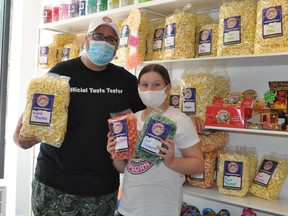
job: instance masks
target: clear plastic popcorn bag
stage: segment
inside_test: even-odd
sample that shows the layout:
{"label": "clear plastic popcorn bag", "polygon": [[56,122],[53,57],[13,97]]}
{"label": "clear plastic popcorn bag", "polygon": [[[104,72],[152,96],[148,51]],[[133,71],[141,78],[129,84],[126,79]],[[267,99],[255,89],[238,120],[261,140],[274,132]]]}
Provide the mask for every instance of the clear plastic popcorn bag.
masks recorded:
{"label": "clear plastic popcorn bag", "polygon": [[24,137],[36,137],[42,142],[56,147],[60,147],[64,139],[67,128],[68,110],[69,103],[70,99],[70,87],[69,82],[70,78],[66,76],[62,76],[52,73],[48,73],[43,76],[35,78],[31,81],[28,87],[27,93],[25,111],[24,109],[22,125],[23,125],[20,131],[20,135]]}

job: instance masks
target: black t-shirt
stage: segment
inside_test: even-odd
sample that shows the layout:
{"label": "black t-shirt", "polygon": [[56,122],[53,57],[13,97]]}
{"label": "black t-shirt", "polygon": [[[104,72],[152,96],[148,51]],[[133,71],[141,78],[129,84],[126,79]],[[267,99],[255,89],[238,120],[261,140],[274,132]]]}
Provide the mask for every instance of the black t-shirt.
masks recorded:
{"label": "black t-shirt", "polygon": [[68,61],[62,62],[53,67],[50,72],[70,77],[70,102],[68,110],[68,122],[66,135],[61,147],[57,148],[47,144],[42,143],[40,149],[37,161],[35,176],[39,181],[49,186],[64,192],[73,194],[89,196],[97,196],[113,192],[118,189],[119,183],[119,176],[117,172],[114,168],[109,154],[106,150],[107,141],[108,125],[107,121],[110,117],[110,113],[121,111],[129,108],[134,112],[145,108],[138,94],[136,77],[121,67],[109,64],[106,70],[102,71],[94,71],[87,68],[82,62],[80,58],[76,58]]}

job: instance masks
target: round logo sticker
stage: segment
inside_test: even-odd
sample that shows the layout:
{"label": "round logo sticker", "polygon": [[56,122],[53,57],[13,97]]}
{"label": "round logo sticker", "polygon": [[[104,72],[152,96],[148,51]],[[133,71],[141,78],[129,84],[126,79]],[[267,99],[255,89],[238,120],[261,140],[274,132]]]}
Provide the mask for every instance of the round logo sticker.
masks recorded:
{"label": "round logo sticker", "polygon": [[277,15],[277,9],[273,7],[271,8],[270,8],[266,11],[266,15],[267,19],[271,20],[275,18]]}
{"label": "round logo sticker", "polygon": [[267,161],[264,165],[263,167],[265,170],[269,170],[273,167],[273,163],[271,161]]}
{"label": "round logo sticker", "polygon": [[201,39],[203,40],[207,40],[209,36],[209,31],[206,30],[202,32],[201,35]]}
{"label": "round logo sticker", "polygon": [[158,122],[156,123],[152,126],[152,131],[155,135],[159,136],[159,135],[163,134],[163,133],[165,129],[164,125],[161,123]]}
{"label": "round logo sticker", "polygon": [[37,103],[40,107],[44,107],[48,105],[47,104],[49,103],[49,98],[45,95],[40,95],[37,99]]}
{"label": "round logo sticker", "polygon": [[236,18],[232,17],[233,18],[229,18],[227,21],[227,27],[230,28],[234,28],[236,26],[237,22]]}
{"label": "round logo sticker", "polygon": [[113,132],[116,134],[120,133],[122,130],[123,126],[121,122],[116,122],[113,126]]}
{"label": "round logo sticker", "polygon": [[232,162],[228,164],[228,168],[229,172],[234,173],[236,173],[238,171],[238,167],[237,163],[233,162]]}
{"label": "round logo sticker", "polygon": [[192,97],[192,93],[191,89],[185,89],[184,92],[184,96],[187,100],[188,99]]}

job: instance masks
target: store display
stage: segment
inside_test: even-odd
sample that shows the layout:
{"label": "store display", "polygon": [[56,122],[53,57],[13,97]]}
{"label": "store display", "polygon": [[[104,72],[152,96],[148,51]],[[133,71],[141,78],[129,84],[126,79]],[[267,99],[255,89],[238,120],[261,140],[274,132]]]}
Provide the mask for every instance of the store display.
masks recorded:
{"label": "store display", "polygon": [[[257,15],[257,26],[256,26],[256,32],[254,28],[254,34],[255,34],[255,49],[253,51],[255,51],[255,54],[257,53],[287,52],[287,45],[285,45],[285,39],[287,39],[286,28],[287,25],[284,24],[286,23],[287,19],[287,2],[282,0],[265,1],[265,0],[260,0],[258,1],[258,9],[259,9],[259,3],[261,5],[261,11],[257,10],[257,13],[255,12],[255,16]],[[196,65],[196,68],[198,63],[198,62],[203,62],[203,64],[210,64],[210,62],[213,62],[211,64],[217,64],[218,62],[228,64],[229,75],[230,73],[234,73],[234,70],[236,68],[236,72],[237,72],[237,67],[242,67],[245,62],[245,67],[248,67],[244,69],[251,73],[251,70],[253,72],[251,78],[253,78],[256,72],[254,73],[254,66],[262,66],[261,63],[254,63],[257,62],[259,58],[257,57],[255,58],[255,62],[249,58],[244,57],[244,61],[242,60],[242,57],[239,58],[236,57],[235,61],[233,59],[232,60],[229,58],[227,60],[225,58],[224,61],[222,59],[219,59],[219,56],[211,61],[204,61],[204,60],[194,59],[184,61],[182,58],[178,57],[177,55],[172,56],[176,58],[173,59],[180,59],[179,61],[171,62],[170,61],[165,61],[165,59],[163,60],[163,64],[167,64],[172,73],[175,77],[174,68],[176,68],[176,70],[180,68],[181,71],[184,68],[186,69],[187,66],[188,68],[195,68],[194,66]],[[244,46],[244,48],[239,48],[240,44],[234,44],[233,43],[219,48],[222,49],[223,55],[245,55],[247,54],[243,50],[251,50],[250,48],[254,48],[251,42],[254,41],[251,39],[252,36],[250,34],[247,37],[245,36],[244,38],[242,34],[246,33],[244,31],[247,30],[247,32],[253,32],[252,30],[253,26],[251,25],[246,28],[246,20],[250,20],[248,18],[246,19],[246,12],[250,13],[250,17],[253,17],[251,8],[249,9],[245,9],[245,6],[243,6],[243,9],[241,10],[241,41],[245,39],[249,40],[249,45],[246,42],[247,46]],[[280,6],[282,7],[282,21],[280,25],[278,21],[274,24],[277,26],[281,25],[282,26],[283,35],[273,35],[264,38],[262,30],[264,31],[264,25],[268,26],[265,24],[264,20],[261,20],[260,22],[258,20],[261,19],[263,11],[272,11],[270,14],[272,14],[274,5],[276,9],[279,9]],[[250,164],[249,179],[250,179],[250,184],[251,184],[251,179],[254,180],[255,176],[252,178],[254,171],[251,170],[255,170],[255,164],[258,162],[257,154],[253,151],[250,152],[247,150],[246,155],[247,156]],[[116,55],[116,59],[117,60],[118,54],[120,53],[120,57],[122,58],[122,62],[119,61],[112,62],[119,64],[125,64],[126,62],[127,55],[129,55],[129,53],[127,55],[125,54],[127,52],[122,52],[123,55],[121,55],[121,51],[124,51],[123,43],[121,48],[119,43],[119,47]],[[214,79],[214,84],[216,86],[214,91],[216,92],[222,88],[219,88],[219,86],[225,82],[229,83],[229,87],[231,82],[228,76],[228,80],[226,74],[224,74],[222,81],[220,79],[218,80],[219,82],[216,82],[217,80]],[[41,47],[47,47],[45,49],[43,48],[43,53],[46,53],[47,51],[50,50],[51,55],[54,52],[55,53],[59,52],[59,49],[57,49],[58,47],[53,47],[54,44],[42,44],[40,45]],[[47,56],[44,55],[42,56],[42,60],[39,59],[39,66],[42,68],[45,65],[45,68],[52,67],[55,63],[51,63],[52,61],[49,62],[49,65]],[[261,115],[259,112],[259,123],[261,119],[266,121],[269,116],[272,117],[274,115],[272,111],[265,108],[266,110],[263,109],[263,111]],[[157,51],[153,52],[153,56],[156,54],[155,57],[154,56],[152,60],[162,60],[162,58],[165,49],[162,49],[162,52],[160,52],[160,48]],[[278,62],[280,62],[280,66],[281,64],[286,64],[286,63],[282,63],[281,57],[279,58],[275,57],[276,61],[273,60],[273,62],[270,60],[270,58],[267,58],[267,62],[265,58],[265,65],[267,63],[270,68],[269,62],[271,62],[273,65],[277,64],[278,67]],[[133,5],[134,3],[131,3],[132,1],[129,2],[128,0],[121,0],[119,1],[119,6],[128,6]],[[231,16],[229,12],[227,17],[234,17],[238,15],[235,15],[235,11],[239,11],[238,9],[239,7],[229,7],[231,10]],[[269,93],[272,93],[274,98],[273,101],[269,102],[269,108],[272,108],[274,101],[277,99],[277,94],[275,95],[275,91],[269,91]],[[156,31],[157,29],[164,29],[164,32],[167,27],[166,24],[164,23],[155,28],[154,32],[156,36]],[[227,92],[227,89],[221,90],[223,93],[215,93],[216,95],[219,95],[218,97],[221,97],[221,94],[223,98],[227,96],[227,94],[225,92]],[[157,44],[159,48],[159,43],[161,48],[161,44],[163,48],[164,45],[164,41],[160,42],[160,39],[157,40],[157,43],[155,43],[156,40],[154,38],[153,44],[155,48],[155,44]],[[129,41],[129,33],[122,37],[122,42],[126,40],[127,41],[127,46]],[[285,134],[279,131],[281,130],[280,128],[271,128],[269,129],[270,131],[267,132],[268,135],[269,136],[271,129],[273,130],[278,130],[277,133],[280,132],[281,135],[283,134],[283,137]],[[226,127],[228,125],[226,124],[227,122],[222,124],[210,125],[206,124],[206,126],[214,126]],[[199,56],[197,55],[197,52],[195,53],[196,56],[187,58],[194,58],[194,57],[214,57],[214,55],[209,55]],[[164,1],[159,3],[159,5],[156,3],[156,7],[154,7],[158,9],[157,7],[160,5],[161,6],[167,6],[167,4]],[[283,209],[286,209],[280,202],[279,205],[279,212],[284,212]],[[225,114],[218,115],[220,123],[222,119],[219,118],[225,118]],[[233,86],[233,88],[243,90],[242,87],[239,86]],[[207,30],[212,29],[212,35],[214,35],[212,28],[209,28],[209,26],[204,28],[203,31],[206,29]],[[257,88],[259,84],[255,83],[255,86],[251,86],[251,88],[254,88],[258,90]],[[197,51],[197,48],[199,48],[197,41],[195,42],[195,49]],[[284,118],[288,118],[288,116],[280,117],[280,119],[282,121],[286,120]],[[52,21],[57,21],[57,18],[54,19],[54,17],[52,9]],[[187,41],[187,37],[182,36],[182,41]],[[282,96],[279,93],[280,101],[284,101],[281,98],[286,98]],[[256,98],[255,97],[253,103],[254,103],[253,108],[255,108]],[[255,126],[255,122],[252,122],[250,128],[252,129],[253,125]],[[233,130],[236,129],[237,132],[237,126],[231,126]],[[113,9],[109,8],[109,3],[110,1],[107,2],[107,9]],[[145,59],[143,60],[149,61],[145,53]],[[236,2],[235,0],[229,0],[230,3]],[[262,78],[259,78],[259,83],[262,82],[263,80]],[[253,115],[253,112],[255,112],[255,110],[252,110],[252,113],[248,113],[249,116],[250,114]],[[233,84],[235,84],[235,77],[233,77]],[[177,101],[177,97],[174,97],[173,101]],[[125,24],[125,20],[127,17],[122,17]],[[246,132],[241,132],[244,137]],[[245,4],[248,5],[248,0],[246,0]],[[179,9],[178,12],[182,10],[181,8],[174,8]],[[243,24],[243,20],[245,16],[245,23]],[[261,123],[261,129],[263,129],[263,124]],[[219,39],[224,41],[223,39],[223,34],[222,37]],[[228,0],[218,2],[228,2]],[[233,47],[233,49],[231,51],[229,50],[231,47]],[[251,202],[251,206],[255,205],[253,204],[253,201]],[[243,3],[240,3],[240,0],[238,1],[239,5]],[[170,17],[171,14],[168,14],[167,17]],[[122,29],[123,26],[125,29],[124,25],[121,26],[120,28]],[[180,99],[180,108],[182,103]],[[195,37],[195,40],[197,40],[198,36]],[[257,134],[253,134],[253,136],[257,136]],[[243,207],[245,206],[245,203],[243,202]],[[271,207],[271,209],[276,209],[274,207]],[[149,9],[154,9],[149,6]],[[258,21],[261,25],[258,26]],[[216,46],[217,49],[219,49],[218,45]],[[238,80],[236,80],[237,85],[238,85]],[[282,124],[279,124],[280,127],[282,127]],[[85,15],[86,12],[84,11],[84,14],[82,16]],[[260,108],[258,107],[257,110],[259,111]],[[112,14],[114,13],[114,11],[111,11]],[[128,46],[126,47],[126,51],[127,51]],[[189,49],[186,50],[191,50],[191,48],[189,47]],[[120,14],[122,16],[122,10]],[[179,33],[177,28],[177,34]],[[163,35],[165,37],[165,31]],[[177,95],[177,92],[175,92],[175,95]],[[257,100],[263,100],[258,98]],[[234,115],[235,118],[239,118]],[[244,124],[244,127],[246,127],[246,124]],[[264,210],[265,212],[270,210]],[[274,213],[273,210],[270,213]],[[55,29],[57,30],[58,25]],[[279,69],[275,68],[276,71]],[[160,10],[158,12],[163,12]],[[274,27],[270,25],[271,28]],[[73,32],[73,27],[71,31]],[[212,42],[212,46],[213,44],[216,44]],[[285,55],[285,53],[280,55]],[[228,92],[230,92],[230,87]],[[277,136],[275,136],[277,141]],[[132,9],[134,6],[131,6]],[[253,19],[251,18],[250,22]],[[234,49],[237,46],[238,48]],[[239,79],[242,82],[244,81]],[[225,86],[228,86],[226,83]],[[218,28],[220,24],[218,24]],[[237,52],[241,54],[237,54]],[[261,58],[260,58],[260,62],[261,62]],[[43,64],[43,62],[47,62]],[[246,123],[250,121],[246,121]],[[145,8],[146,6],[143,5]],[[226,106],[225,109],[228,107]],[[278,13],[280,10],[278,10]],[[97,14],[94,15],[97,16]],[[254,22],[251,22],[249,24]],[[197,31],[199,35],[199,32]],[[175,44],[178,45],[178,43]],[[41,65],[40,62],[42,62]],[[135,70],[135,73],[137,68]],[[254,145],[250,143],[251,145]],[[251,165],[253,163],[254,165]],[[219,201],[221,203],[222,201]],[[127,24],[127,19],[126,24]],[[258,37],[258,42],[257,37]],[[121,44],[121,39],[120,39]],[[250,53],[249,54],[254,54]],[[252,65],[253,67],[250,66]],[[258,49],[258,51],[256,51]]]}
{"label": "store display", "polygon": [[86,5],[86,10],[85,14],[92,14],[97,12],[97,0],[86,0],[85,7]]}

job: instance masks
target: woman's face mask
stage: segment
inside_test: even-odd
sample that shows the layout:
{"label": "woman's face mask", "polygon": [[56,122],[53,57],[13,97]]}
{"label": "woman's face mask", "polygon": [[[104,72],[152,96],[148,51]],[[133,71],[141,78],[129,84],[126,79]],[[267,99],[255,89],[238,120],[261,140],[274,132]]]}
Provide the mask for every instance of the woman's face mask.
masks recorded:
{"label": "woman's face mask", "polygon": [[87,55],[88,59],[96,65],[102,66],[106,65],[111,62],[114,56],[115,48],[116,47],[104,41],[95,41],[91,40],[89,46],[89,50],[88,48]]}
{"label": "woman's face mask", "polygon": [[156,108],[160,106],[165,100],[167,96],[165,92],[167,85],[165,88],[159,91],[140,91],[138,88],[139,95],[142,101],[147,107]]}

